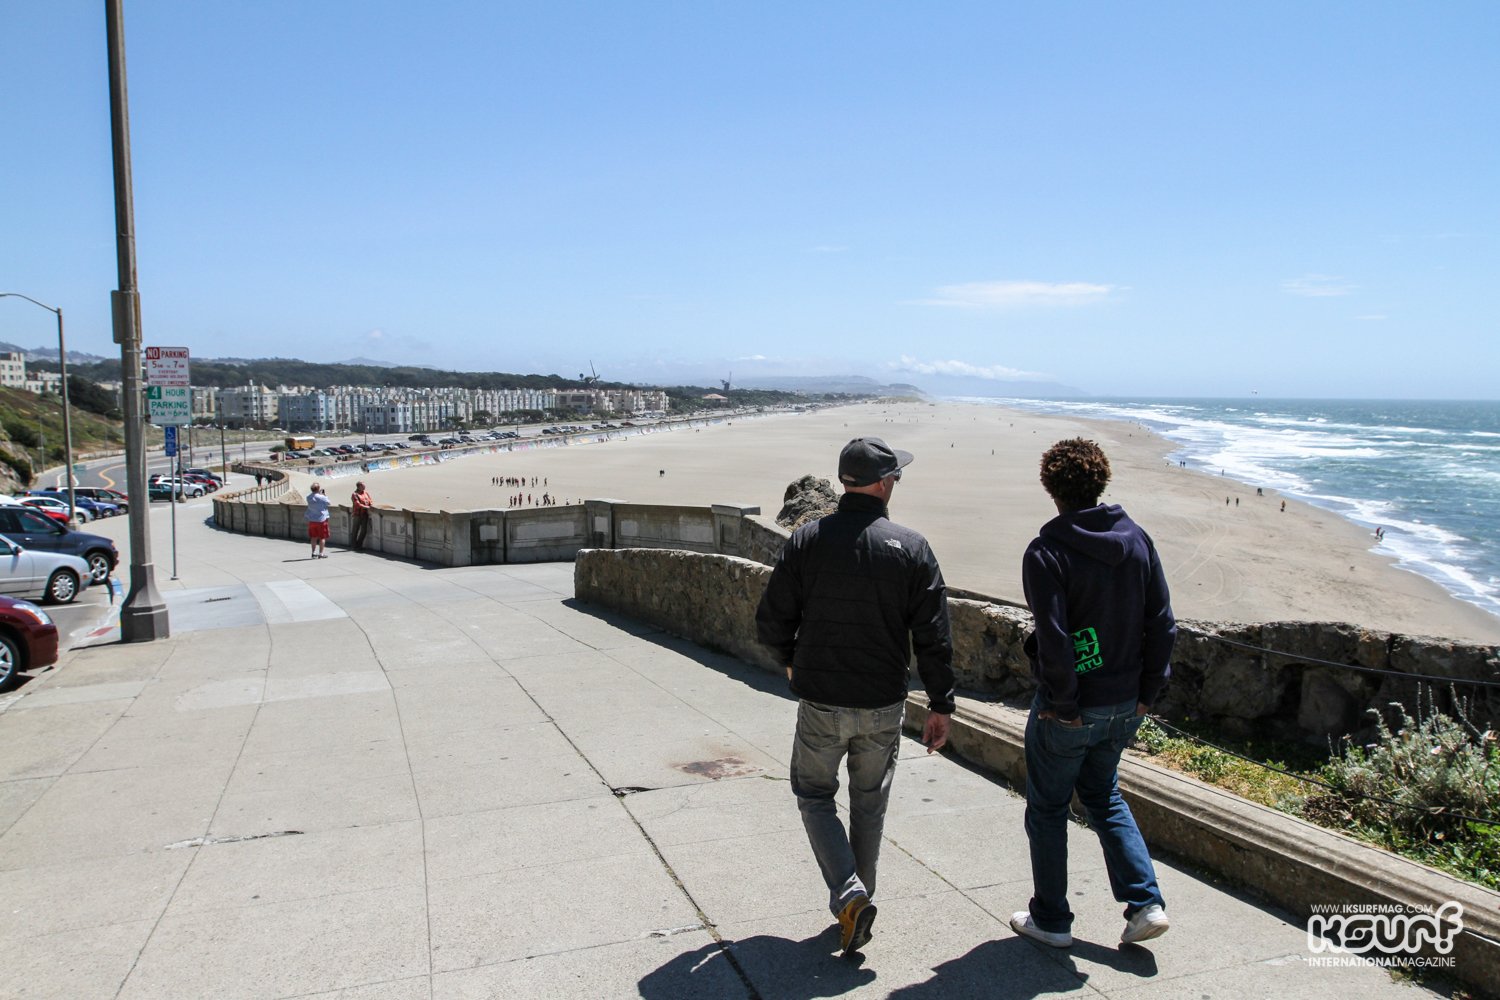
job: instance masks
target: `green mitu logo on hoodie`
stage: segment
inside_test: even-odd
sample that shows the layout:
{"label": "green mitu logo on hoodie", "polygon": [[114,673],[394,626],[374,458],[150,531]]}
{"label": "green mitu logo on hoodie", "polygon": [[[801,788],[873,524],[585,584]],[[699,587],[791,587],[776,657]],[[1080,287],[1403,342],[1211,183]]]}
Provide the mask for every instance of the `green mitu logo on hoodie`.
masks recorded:
{"label": "green mitu logo on hoodie", "polygon": [[1071,633],[1074,645],[1076,674],[1086,674],[1102,667],[1103,662],[1096,630],[1090,627]]}

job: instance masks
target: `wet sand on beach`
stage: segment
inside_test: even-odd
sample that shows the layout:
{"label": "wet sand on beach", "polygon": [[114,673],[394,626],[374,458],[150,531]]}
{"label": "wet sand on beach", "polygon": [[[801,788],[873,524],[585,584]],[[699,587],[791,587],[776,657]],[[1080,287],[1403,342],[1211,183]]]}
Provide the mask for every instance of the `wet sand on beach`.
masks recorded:
{"label": "wet sand on beach", "polygon": [[[759,506],[766,518],[775,518],[788,482],[808,473],[835,481],[838,451],[852,437],[872,434],[916,455],[892,499],[891,516],[927,535],[951,585],[1021,603],[1020,558],[1039,526],[1056,513],[1037,480],[1040,454],[1056,440],[1080,435],[1098,441],[1110,458],[1114,476],[1104,500],[1122,504],[1157,542],[1179,617],[1205,621],[1346,621],[1379,630],[1500,643],[1500,619],[1453,597],[1434,582],[1395,567],[1368,532],[1334,514],[1289,499],[1282,513],[1280,494],[1182,467],[1166,459],[1172,444],[1134,424],[1028,413],[975,404],[910,402],[837,407],[809,413],[750,417],[696,430],[684,429],[600,443],[465,458],[438,466],[372,473],[364,477],[378,504],[449,510],[503,508],[513,489],[491,485],[492,476],[546,477],[549,483],[522,492],[549,492],[560,499],[609,498],[633,502],[700,505],[726,503]],[[329,484],[334,501],[346,503],[352,479]]]}

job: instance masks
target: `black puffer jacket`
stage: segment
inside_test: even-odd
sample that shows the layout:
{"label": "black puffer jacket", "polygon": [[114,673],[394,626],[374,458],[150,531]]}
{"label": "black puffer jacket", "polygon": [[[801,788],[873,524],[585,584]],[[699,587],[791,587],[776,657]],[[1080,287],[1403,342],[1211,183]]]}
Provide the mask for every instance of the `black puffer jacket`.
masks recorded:
{"label": "black puffer jacket", "polygon": [[780,662],[794,666],[792,689],[800,698],[835,706],[878,707],[904,700],[907,690],[912,651],[934,712],[953,712],[952,644],[943,577],[929,545],[920,534],[889,521],[883,502],[866,494],[844,494],[835,513],[799,528],[784,546],[756,613],[759,640],[774,650]]}

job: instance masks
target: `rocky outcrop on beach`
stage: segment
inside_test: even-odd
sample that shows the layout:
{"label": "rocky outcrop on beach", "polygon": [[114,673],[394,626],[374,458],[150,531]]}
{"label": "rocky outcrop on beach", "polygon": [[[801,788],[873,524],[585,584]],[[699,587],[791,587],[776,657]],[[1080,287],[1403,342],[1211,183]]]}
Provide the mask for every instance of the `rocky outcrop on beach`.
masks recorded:
{"label": "rocky outcrop on beach", "polygon": [[805,475],[789,484],[784,494],[784,505],[776,517],[776,523],[788,529],[794,529],[803,524],[830,514],[837,508],[838,498],[828,480],[809,475]]}

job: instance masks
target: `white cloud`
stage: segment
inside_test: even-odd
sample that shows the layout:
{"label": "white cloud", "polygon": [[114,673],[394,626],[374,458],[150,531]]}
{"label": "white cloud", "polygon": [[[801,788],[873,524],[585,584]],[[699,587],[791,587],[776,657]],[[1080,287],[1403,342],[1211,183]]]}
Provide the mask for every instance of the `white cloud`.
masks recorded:
{"label": "white cloud", "polygon": [[371,329],[366,335],[366,339],[371,342],[377,342],[382,341],[385,335],[381,329]]}
{"label": "white cloud", "polygon": [[1351,294],[1358,286],[1349,282],[1343,277],[1318,274],[1309,274],[1301,277],[1287,280],[1282,283],[1282,289],[1289,294],[1305,297],[1337,297]]}
{"label": "white cloud", "polygon": [[1077,305],[1101,301],[1118,287],[1110,285],[1082,282],[1046,282],[1019,280],[1004,280],[939,286],[932,298],[917,300],[918,304],[975,308],[1001,308],[1040,305]]}
{"label": "white cloud", "polygon": [[765,361],[770,360],[767,356],[759,354],[739,357],[731,359],[735,361],[747,361],[751,362],[760,361]]}
{"label": "white cloud", "polygon": [[1001,365],[982,366],[959,360],[923,361],[903,354],[899,362],[890,363],[886,366],[893,370],[925,375],[942,375],[970,377],[998,381],[1029,380],[1045,379],[1050,377],[1042,373],[1030,372]]}

